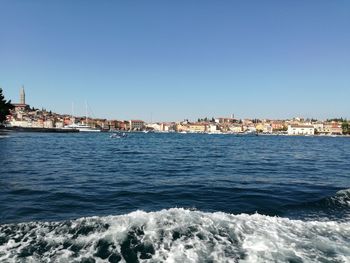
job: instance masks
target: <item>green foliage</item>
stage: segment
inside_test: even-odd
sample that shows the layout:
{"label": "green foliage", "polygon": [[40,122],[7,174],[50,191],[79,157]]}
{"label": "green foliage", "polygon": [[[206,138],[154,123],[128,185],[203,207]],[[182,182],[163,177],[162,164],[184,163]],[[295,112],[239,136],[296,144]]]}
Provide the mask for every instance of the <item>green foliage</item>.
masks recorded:
{"label": "green foliage", "polygon": [[13,104],[12,106],[11,101],[6,101],[4,96],[3,93],[2,88],[0,88],[0,124],[4,122],[6,120],[6,116],[10,114],[10,109],[14,108],[13,107]]}
{"label": "green foliage", "polygon": [[350,125],[347,121],[343,121],[342,124],[342,128],[343,134],[350,134]]}
{"label": "green foliage", "polygon": [[198,118],[197,122],[209,122],[210,121],[208,117],[204,117],[206,118]]}
{"label": "green foliage", "polygon": [[342,118],[337,118],[327,119],[327,122],[333,122],[331,121],[338,122],[344,122],[345,121],[346,123],[346,119],[344,119],[341,117]]}
{"label": "green foliage", "polygon": [[259,119],[253,119],[252,121],[254,124],[261,123],[261,120]]}

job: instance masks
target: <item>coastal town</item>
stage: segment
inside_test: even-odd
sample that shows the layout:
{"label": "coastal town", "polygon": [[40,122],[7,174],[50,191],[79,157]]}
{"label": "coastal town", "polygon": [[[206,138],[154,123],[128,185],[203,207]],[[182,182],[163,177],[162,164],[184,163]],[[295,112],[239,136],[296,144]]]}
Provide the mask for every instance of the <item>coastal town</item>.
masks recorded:
{"label": "coastal town", "polygon": [[349,135],[349,124],[346,120],[341,118],[337,119],[321,120],[310,119],[297,117],[292,119],[284,120],[258,119],[244,119],[236,118],[233,113],[228,117],[221,117],[201,118],[195,121],[184,120],[177,122],[152,122],[148,123],[142,120],[111,120],[96,118],[85,116],[75,116],[71,115],[54,113],[45,109],[38,109],[26,104],[24,87],[20,88],[19,103],[14,103],[9,115],[6,116],[5,127],[12,129],[21,129],[42,130],[49,129],[57,131],[130,131],[157,132],[199,133],[222,134],[255,134],[278,135],[299,135],[310,136],[314,135],[333,136],[340,136]]}

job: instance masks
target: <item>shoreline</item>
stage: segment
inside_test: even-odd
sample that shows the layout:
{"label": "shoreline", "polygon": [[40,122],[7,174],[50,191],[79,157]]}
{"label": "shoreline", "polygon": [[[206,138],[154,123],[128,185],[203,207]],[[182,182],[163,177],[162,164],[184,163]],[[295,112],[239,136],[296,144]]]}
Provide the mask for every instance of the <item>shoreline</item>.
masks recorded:
{"label": "shoreline", "polygon": [[[335,137],[350,138],[350,135],[326,135],[322,134],[318,135],[319,134],[311,135],[290,135],[286,134],[268,133],[256,133],[258,134],[252,133],[221,133],[199,132],[159,132],[156,131],[152,132],[147,132],[151,134],[153,133],[166,134],[196,134],[219,135],[224,135],[245,136],[249,137],[264,136],[275,136],[298,137]],[[26,132],[49,133],[80,133],[79,129],[71,129],[53,128],[19,127],[0,127],[0,132]],[[122,131],[129,133],[145,133],[142,131]],[[117,132],[115,131],[104,131],[107,132]]]}
{"label": "shoreline", "polygon": [[19,132],[32,132],[51,133],[76,133],[80,131],[76,129],[69,129],[51,128],[43,128],[25,127],[0,127],[0,131],[4,131]]}

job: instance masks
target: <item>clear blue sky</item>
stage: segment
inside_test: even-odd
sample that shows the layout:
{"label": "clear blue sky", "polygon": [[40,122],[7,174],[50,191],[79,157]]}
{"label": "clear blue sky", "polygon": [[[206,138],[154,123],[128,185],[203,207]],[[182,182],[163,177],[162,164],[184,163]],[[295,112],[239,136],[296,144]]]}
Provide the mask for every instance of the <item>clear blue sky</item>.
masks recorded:
{"label": "clear blue sky", "polygon": [[177,0],[141,1],[25,1],[1,0],[0,5],[0,84],[7,98],[17,103],[20,86],[24,84],[29,105],[43,107],[61,113],[70,113],[74,101],[76,113],[85,114],[85,99],[92,109],[95,117],[123,119],[138,118],[149,121],[152,113],[154,120],[181,120],[185,118],[194,119],[198,117],[228,116],[233,112],[237,117],[284,118],[299,116],[322,118],[341,116],[350,118],[350,1],[344,0],[234,1]]}

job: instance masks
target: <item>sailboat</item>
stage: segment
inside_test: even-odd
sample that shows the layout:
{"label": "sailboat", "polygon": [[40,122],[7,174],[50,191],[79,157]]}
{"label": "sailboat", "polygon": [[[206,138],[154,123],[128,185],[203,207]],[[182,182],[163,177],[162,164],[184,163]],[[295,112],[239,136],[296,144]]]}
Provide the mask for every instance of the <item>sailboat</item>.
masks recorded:
{"label": "sailboat", "polygon": [[97,128],[93,128],[87,125],[84,125],[80,123],[76,124],[78,123],[75,123],[65,126],[65,128],[74,129],[80,130],[78,131],[81,132],[101,132],[101,130]]}
{"label": "sailboat", "polygon": [[[87,102],[85,102],[86,106],[86,123],[85,125],[81,123],[75,123],[75,119],[72,114],[73,123],[64,127],[66,129],[76,129],[80,131],[78,132],[101,132],[101,130],[97,128],[93,128],[88,125],[88,121],[87,106]],[[73,103],[72,105],[72,112],[73,110]]]}

